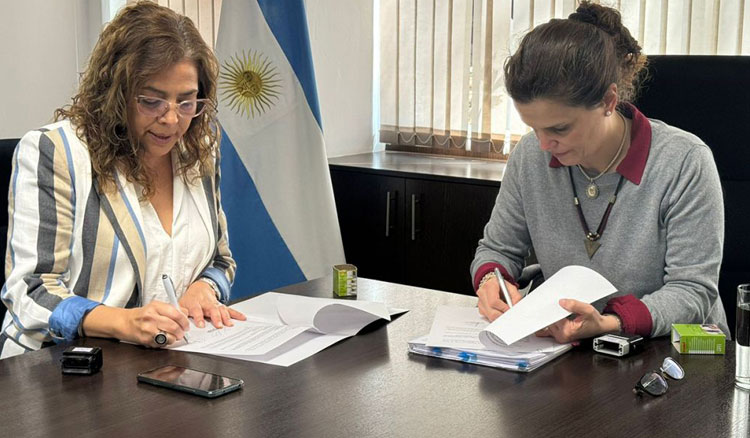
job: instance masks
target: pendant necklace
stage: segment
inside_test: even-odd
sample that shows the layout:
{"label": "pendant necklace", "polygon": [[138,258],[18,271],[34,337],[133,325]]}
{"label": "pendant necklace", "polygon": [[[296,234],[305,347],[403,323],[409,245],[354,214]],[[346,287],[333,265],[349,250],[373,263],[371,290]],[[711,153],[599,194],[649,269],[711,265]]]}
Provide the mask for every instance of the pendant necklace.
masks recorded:
{"label": "pendant necklace", "polygon": [[623,133],[620,145],[616,153],[604,170],[594,177],[589,176],[581,165],[577,163],[577,166],[580,171],[589,182],[586,191],[587,198],[593,199],[597,198],[599,194],[599,189],[595,181],[608,172],[617,160],[622,152],[625,142],[627,131],[627,125],[622,115],[617,111],[615,111],[621,119],[623,123]]}
{"label": "pendant necklace", "polygon": [[595,232],[590,231],[581,208],[574,181],[571,167],[568,167],[569,174],[574,196],[574,202],[585,236],[584,243],[590,260],[602,244],[599,241],[605,229],[611,211],[624,180],[621,174],[614,193],[610,199],[606,209]]}

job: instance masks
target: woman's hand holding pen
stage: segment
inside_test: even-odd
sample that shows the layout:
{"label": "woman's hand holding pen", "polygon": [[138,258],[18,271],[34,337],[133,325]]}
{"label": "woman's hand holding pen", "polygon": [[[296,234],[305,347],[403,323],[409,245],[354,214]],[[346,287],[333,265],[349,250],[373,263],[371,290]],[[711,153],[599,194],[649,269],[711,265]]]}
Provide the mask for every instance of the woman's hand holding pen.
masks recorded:
{"label": "woman's hand holding pen", "polygon": [[152,347],[160,347],[164,345],[157,345],[154,340],[156,333],[163,332],[167,339],[165,346],[183,338],[189,327],[189,322],[187,317],[173,306],[165,302],[153,301],[142,307],[125,309],[103,305],[97,306],[86,315],[83,321],[83,330],[86,336],[95,337],[108,337]]}
{"label": "woman's hand holding pen", "polygon": [[221,328],[224,326],[233,326],[232,319],[241,320],[246,320],[245,315],[238,311],[222,304],[216,299],[216,295],[213,289],[206,283],[202,281],[196,281],[190,285],[184,294],[180,297],[179,302],[180,306],[185,309],[186,314],[192,318],[197,327],[204,327],[206,318],[210,319],[212,324],[217,328]]}
{"label": "woman's hand holding pen", "polygon": [[490,321],[493,321],[511,308],[501,297],[502,295],[500,289],[499,281],[504,281],[510,295],[512,304],[518,303],[522,298],[516,286],[508,282],[503,279],[499,279],[495,276],[483,284],[477,291],[477,295],[479,298],[478,307],[481,314]]}
{"label": "woman's hand holding pen", "polygon": [[[124,309],[131,313],[126,320],[126,335],[120,339],[132,341],[143,345],[154,346],[154,334],[162,332],[167,336],[167,341],[165,345],[169,345],[178,340],[183,339],[185,333],[189,328],[189,323],[188,318],[184,314],[174,307],[167,303],[159,301],[153,301],[142,307],[130,309]],[[155,345],[160,348],[163,345]]]}

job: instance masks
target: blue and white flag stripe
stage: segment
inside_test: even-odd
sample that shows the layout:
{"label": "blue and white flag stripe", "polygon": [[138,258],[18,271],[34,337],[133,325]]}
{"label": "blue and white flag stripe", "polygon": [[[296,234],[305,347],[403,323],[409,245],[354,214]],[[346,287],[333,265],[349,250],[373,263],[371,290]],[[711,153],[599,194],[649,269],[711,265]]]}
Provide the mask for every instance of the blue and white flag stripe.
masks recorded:
{"label": "blue and white flag stripe", "polygon": [[307,23],[303,0],[257,0],[271,30],[276,38],[296,75],[304,92],[311,110],[318,124],[322,128],[312,57],[309,41]]}
{"label": "blue and white flag stripe", "polygon": [[233,298],[254,294],[296,282],[323,276],[330,272],[331,265],[345,262],[329,174],[322,132],[303,0],[224,0],[216,51],[222,66],[240,57],[255,56],[272,70],[278,94],[274,96],[266,95],[268,103],[252,116],[238,111],[220,87],[219,120],[222,126],[222,203],[228,219],[230,246],[238,265],[233,292]]}

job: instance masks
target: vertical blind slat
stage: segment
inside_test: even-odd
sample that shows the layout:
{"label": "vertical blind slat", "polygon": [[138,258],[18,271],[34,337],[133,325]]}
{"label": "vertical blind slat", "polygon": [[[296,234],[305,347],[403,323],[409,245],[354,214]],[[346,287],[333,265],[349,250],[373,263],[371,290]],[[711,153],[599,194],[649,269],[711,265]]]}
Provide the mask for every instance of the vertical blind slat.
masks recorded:
{"label": "vertical blind slat", "polygon": [[216,48],[216,44],[218,39],[218,33],[220,21],[222,0],[214,0],[212,6],[213,35],[213,43],[212,47]]}
{"label": "vertical blind slat", "polygon": [[189,0],[192,1],[196,1],[197,5],[197,17],[192,18],[199,30],[204,40],[211,46],[213,39],[213,23],[211,10],[213,5],[211,0]]}
{"label": "vertical blind slat", "polygon": [[738,46],[736,52],[739,54],[745,54],[744,49],[747,45],[745,41],[744,29],[746,28],[746,21],[748,17],[746,15],[748,11],[745,6],[745,2],[743,0],[740,5],[740,12],[738,15],[740,18],[737,33]]}
{"label": "vertical blind slat", "polygon": [[436,128],[435,121],[435,108],[437,104],[435,100],[436,82],[436,64],[435,66],[436,52],[436,12],[437,6],[433,0],[432,7],[432,14],[430,22],[430,36],[432,52],[431,52],[432,56],[427,60],[430,70],[430,75],[431,79],[430,86],[430,95],[432,98],[429,110],[429,123],[432,130],[434,132]]}
{"label": "vertical blind slat", "polygon": [[661,18],[660,29],[659,53],[666,53],[667,41],[668,20],[669,12],[669,2],[666,0],[662,0],[662,9],[660,17]]}
{"label": "vertical blind slat", "polygon": [[[443,140],[448,135],[449,129],[448,121],[450,117],[450,85],[451,71],[450,67],[451,41],[450,37],[452,20],[451,15],[452,1],[435,2],[433,12],[434,16],[433,31],[434,38],[433,42],[434,52],[432,65],[433,69],[433,101],[432,122],[435,134],[441,137],[438,141]],[[439,23],[445,23],[440,27]]]}
{"label": "vertical blind slat", "polygon": [[380,7],[380,58],[384,60],[379,67],[380,73],[380,117],[381,121],[380,134],[380,141],[386,143],[396,143],[398,80],[398,62],[392,62],[399,57],[398,33],[398,0],[381,0]]}
{"label": "vertical blind slat", "polygon": [[[737,19],[742,16],[742,0],[724,0],[718,3],[719,8],[717,29],[731,29],[733,22],[737,24],[737,28],[741,30],[742,21]],[[741,38],[741,33],[728,31],[726,32],[717,32],[717,54],[722,55],[731,55],[740,52]]]}
{"label": "vertical blind slat", "polygon": [[640,0],[639,8],[638,27],[638,38],[637,36],[638,41],[645,41],[645,37],[646,5],[646,0]]}
{"label": "vertical blind slat", "polygon": [[[451,114],[450,123],[451,135],[463,139],[467,135],[469,122],[469,99],[470,77],[467,73],[470,69],[471,60],[469,51],[471,36],[472,0],[454,0],[453,17],[453,26],[451,63]],[[464,143],[457,140],[456,145],[460,147]]]}
{"label": "vertical blind slat", "polygon": [[[199,30],[201,29],[199,25],[198,18],[198,6],[199,0],[182,0],[182,11],[181,13],[190,18]],[[209,44],[211,44],[211,41],[205,38],[205,36],[202,32],[205,41]]]}
{"label": "vertical blind slat", "polygon": [[398,56],[398,75],[396,79],[398,83],[398,93],[396,98],[397,106],[397,125],[399,129],[411,133],[414,129],[414,60],[415,46],[414,23],[415,17],[414,4],[414,0],[400,0],[398,9],[399,19],[398,43],[399,47]]}
{"label": "vertical blind slat", "polygon": [[490,140],[491,130],[492,108],[493,56],[492,46],[493,38],[493,0],[487,0],[484,3],[484,29],[485,35],[483,39],[484,42],[483,55],[485,65],[483,67],[483,83],[482,91],[483,92],[481,122],[480,129],[478,130],[479,138]]}
{"label": "vertical blind slat", "polygon": [[433,43],[433,29],[432,25],[434,9],[433,0],[416,0],[415,11],[415,42],[414,71],[415,113],[414,117],[416,131],[420,133],[417,139],[419,144],[431,144],[433,99],[433,54],[434,50]]}
{"label": "vertical blind slat", "polygon": [[643,21],[640,24],[643,37],[638,41],[644,41],[643,48],[646,53],[654,53],[659,52],[662,35],[661,32],[661,15],[662,11],[661,4],[661,0],[652,0],[647,3],[641,2],[641,8],[640,15]]}
{"label": "vertical blind slat", "polygon": [[687,0],[687,16],[685,22],[685,33],[686,31],[685,40],[685,54],[690,55],[690,48],[692,47],[693,25],[693,0]]}
{"label": "vertical blind slat", "polygon": [[[414,4],[412,30],[414,40],[413,45],[413,52],[411,61],[412,63],[412,73],[411,82],[412,80],[411,99],[412,123],[413,129],[416,133],[417,127],[417,73],[418,33],[418,6],[419,0],[414,0]],[[413,137],[410,143],[413,143]]]}
{"label": "vertical blind slat", "polygon": [[740,54],[745,55],[750,55],[750,6],[746,4],[746,0],[743,3],[743,15],[741,29],[742,34],[741,41],[742,41],[741,46]]}

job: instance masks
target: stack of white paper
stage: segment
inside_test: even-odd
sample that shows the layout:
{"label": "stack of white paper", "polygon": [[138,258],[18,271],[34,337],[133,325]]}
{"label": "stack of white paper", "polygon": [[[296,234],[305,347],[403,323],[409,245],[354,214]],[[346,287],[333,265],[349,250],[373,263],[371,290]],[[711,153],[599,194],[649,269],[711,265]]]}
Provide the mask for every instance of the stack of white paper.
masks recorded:
{"label": "stack of white paper", "polygon": [[368,324],[379,319],[391,320],[391,315],[407,311],[398,309],[389,312],[385,304],[374,302],[306,297],[270,292],[231,306],[247,316],[247,321],[234,321],[234,326],[217,329],[207,322],[204,328],[192,327],[188,333],[189,343],[179,342],[169,348],[177,350],[210,354],[283,366],[288,366],[308,357],[341,340],[354,335]]}
{"label": "stack of white paper", "polygon": [[590,303],[615,292],[616,288],[595,271],[581,266],[567,266],[548,279],[536,290],[491,323],[481,316],[477,308],[441,306],[437,312],[429,335],[412,340],[409,344],[409,352],[525,372],[531,371],[548,362],[571,348],[571,344],[559,344],[550,337],[536,337],[534,333],[569,315],[558,303],[562,297]]}
{"label": "stack of white paper", "polygon": [[489,349],[480,342],[480,333],[491,324],[480,315],[476,307],[463,307],[441,306],[437,312],[430,333],[409,342],[409,351],[413,353],[472,363],[523,372],[531,371],[558,356],[571,348],[571,344],[558,344],[551,338],[539,338],[532,335],[516,343],[512,346],[494,345]]}

